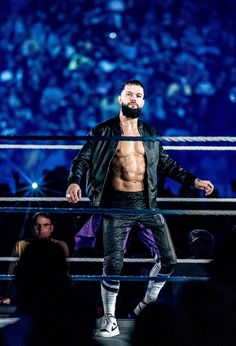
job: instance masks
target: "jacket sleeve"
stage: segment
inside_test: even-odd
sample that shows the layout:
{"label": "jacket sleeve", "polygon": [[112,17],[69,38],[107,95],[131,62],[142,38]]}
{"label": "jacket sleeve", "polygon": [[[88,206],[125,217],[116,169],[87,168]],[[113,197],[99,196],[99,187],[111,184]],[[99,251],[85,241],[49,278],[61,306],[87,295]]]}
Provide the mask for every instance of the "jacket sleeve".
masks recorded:
{"label": "jacket sleeve", "polygon": [[[87,140],[87,141],[83,146],[80,151],[74,159],[73,159],[68,179],[68,185],[75,183],[80,184],[82,179],[88,170],[90,166],[90,164],[96,145],[96,140],[95,140],[91,138]],[[93,136],[94,135],[93,131],[90,131],[89,136]]]}
{"label": "jacket sleeve", "polygon": [[161,171],[167,176],[172,179],[182,184],[193,185],[194,185],[194,181],[198,177],[193,174],[179,165],[176,161],[172,159],[170,155],[166,152],[162,146],[161,144],[160,147],[160,160],[159,162]]}

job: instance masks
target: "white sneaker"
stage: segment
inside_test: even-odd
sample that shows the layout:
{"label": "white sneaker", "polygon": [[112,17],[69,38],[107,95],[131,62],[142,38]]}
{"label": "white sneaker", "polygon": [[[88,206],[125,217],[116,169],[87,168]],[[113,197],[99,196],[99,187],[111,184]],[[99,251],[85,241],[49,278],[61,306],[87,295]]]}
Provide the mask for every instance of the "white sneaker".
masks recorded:
{"label": "white sneaker", "polygon": [[111,337],[116,336],[120,334],[116,318],[110,314],[105,314],[102,319],[100,327],[100,329],[95,332],[95,336],[106,337]]}
{"label": "white sneaker", "polygon": [[141,302],[140,301],[136,307],[135,306],[134,312],[137,317],[143,309],[149,304],[147,303],[143,300]]}

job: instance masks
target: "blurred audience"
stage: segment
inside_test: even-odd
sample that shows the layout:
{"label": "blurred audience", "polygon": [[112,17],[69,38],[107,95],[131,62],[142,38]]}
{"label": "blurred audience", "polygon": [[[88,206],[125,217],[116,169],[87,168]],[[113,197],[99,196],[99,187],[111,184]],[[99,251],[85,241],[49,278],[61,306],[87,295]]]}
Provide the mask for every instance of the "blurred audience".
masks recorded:
{"label": "blurred audience", "polygon": [[[154,303],[148,304],[135,319],[135,325],[134,330],[132,334],[131,346],[157,346],[185,346],[183,342],[183,331],[182,326],[180,329],[180,317],[176,308],[170,304],[164,303],[159,301]],[[190,343],[188,346],[192,344]]]}
{"label": "blurred audience", "polygon": [[214,235],[210,232],[204,229],[195,229],[190,232],[188,236],[189,244],[190,258],[197,259],[212,259],[214,254],[215,244],[215,240]]}
{"label": "blurred audience", "polygon": [[[177,295],[171,300],[159,303],[155,303],[145,308],[135,321],[135,327],[132,339],[132,346],[153,346],[157,344],[160,346],[207,346],[211,345],[218,346],[233,346],[236,342],[236,300],[235,290],[236,278],[234,266],[235,260],[235,254],[234,247],[236,240],[236,233],[233,227],[231,232],[226,235],[224,239],[217,244],[209,270],[209,279],[190,280],[182,283]],[[191,241],[196,236],[196,232],[190,232]]]}
{"label": "blurred audience", "polygon": [[[194,229],[188,233],[188,237],[189,257],[183,262],[178,263],[174,271],[175,276],[200,277],[207,278],[209,275],[209,270],[210,262],[214,256],[215,242],[215,238],[213,234],[205,229]],[[173,296],[177,296],[176,295],[183,284],[182,282],[172,282],[168,284],[170,285]]]}
{"label": "blurred audience", "polygon": [[58,243],[49,241],[45,239],[34,239],[27,247],[20,258],[16,268],[16,285],[19,297],[19,301],[15,315],[18,319],[15,323],[11,323],[0,329],[1,336],[4,342],[3,346],[14,346],[18,345],[31,346],[76,346],[81,345],[86,346],[93,345],[92,334],[96,321],[96,309],[92,299],[87,297],[85,292],[75,290],[71,287],[68,275],[68,267],[65,254],[62,248]]}
{"label": "blurred audience", "polygon": [[216,247],[214,259],[211,263],[210,269],[211,277],[217,281],[223,284],[234,291],[236,294],[236,272],[235,268],[236,254],[234,247],[236,243],[236,224],[232,226],[232,227],[230,232],[225,233],[221,240]]}
{"label": "blurred audience", "polygon": [[[5,135],[21,134],[23,130],[29,134],[68,135],[83,135],[92,127],[103,120],[101,109],[108,104],[114,111],[116,107],[113,99],[108,100],[107,95],[114,94],[121,80],[142,76],[149,93],[153,95],[153,100],[147,108],[145,117],[149,117],[151,108],[155,116],[153,121],[157,121],[160,131],[170,129],[168,135],[196,134],[199,130],[208,133],[218,128],[227,133],[220,113],[214,103],[220,96],[220,101],[225,104],[233,105],[236,97],[234,56],[235,42],[235,34],[232,17],[234,6],[233,0],[226,0],[223,8],[216,2],[213,7],[206,3],[182,0],[176,4],[172,1],[166,2],[153,0],[139,4],[138,9],[134,0],[126,2],[122,0],[116,1],[97,0],[93,2],[70,0],[63,2],[56,0],[47,7],[44,2],[30,0],[19,2],[2,2],[1,7],[1,39],[0,51],[2,59],[0,74],[2,99],[1,108],[1,133]],[[210,129],[202,122],[196,121],[196,117],[204,119],[206,112],[208,117],[215,116]],[[169,128],[169,124],[175,124],[178,119],[178,128]],[[133,61],[137,61],[135,73],[133,69]],[[77,119],[82,109],[84,117]],[[156,75],[161,82],[156,86]],[[215,112],[209,112],[214,107]]]}

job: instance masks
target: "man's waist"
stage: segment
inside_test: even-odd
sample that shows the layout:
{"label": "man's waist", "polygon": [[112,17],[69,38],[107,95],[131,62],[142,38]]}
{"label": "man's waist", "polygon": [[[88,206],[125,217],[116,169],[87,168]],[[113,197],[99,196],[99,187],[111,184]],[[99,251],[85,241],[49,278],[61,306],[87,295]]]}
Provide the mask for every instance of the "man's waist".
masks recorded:
{"label": "man's waist", "polygon": [[147,194],[144,190],[142,191],[131,191],[115,190],[111,190],[107,201],[106,206],[113,208],[147,208],[148,206],[148,198]]}
{"label": "man's waist", "polygon": [[124,190],[113,189],[112,188],[111,193],[120,194],[127,194],[146,195],[146,192],[143,190],[136,191]]}

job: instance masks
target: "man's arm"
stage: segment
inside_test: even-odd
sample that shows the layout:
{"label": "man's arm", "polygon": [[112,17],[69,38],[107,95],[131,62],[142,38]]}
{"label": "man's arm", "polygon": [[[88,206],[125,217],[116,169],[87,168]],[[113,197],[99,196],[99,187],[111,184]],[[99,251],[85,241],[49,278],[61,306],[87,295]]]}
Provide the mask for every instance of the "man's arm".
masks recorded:
{"label": "man's arm", "polygon": [[162,163],[162,168],[165,174],[169,177],[181,183],[193,185],[196,189],[205,190],[205,196],[206,196],[210,195],[213,191],[214,189],[214,185],[208,180],[202,180],[193,175],[193,174],[182,167],[166,153],[162,146],[160,146],[160,159]]}
{"label": "man's arm", "polygon": [[[82,194],[80,185],[81,181],[81,180],[86,172],[88,171],[91,159],[93,156],[95,148],[97,144],[93,137],[95,134],[95,130],[91,130],[88,137],[89,139],[87,141],[83,146],[77,156],[73,159],[68,179],[68,187],[66,191],[66,197],[70,203],[77,203],[81,198]],[[90,139],[89,136],[90,136],[92,137]]]}

